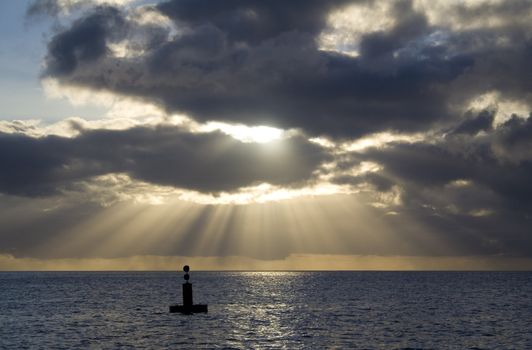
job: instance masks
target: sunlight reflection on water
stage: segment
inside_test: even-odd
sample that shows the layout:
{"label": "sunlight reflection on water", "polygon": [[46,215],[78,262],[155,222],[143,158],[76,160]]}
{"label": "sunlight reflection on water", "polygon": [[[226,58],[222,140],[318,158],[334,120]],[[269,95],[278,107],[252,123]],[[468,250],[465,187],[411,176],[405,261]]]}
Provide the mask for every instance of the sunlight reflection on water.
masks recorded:
{"label": "sunlight reflection on water", "polygon": [[313,349],[332,348],[532,348],[532,337],[529,331],[532,327],[532,273],[374,272],[192,272],[195,303],[209,303],[209,313],[190,316],[168,313],[168,305],[180,300],[181,274],[158,272],[66,273],[0,273],[0,348],[201,348],[217,348],[236,349],[259,348]]}

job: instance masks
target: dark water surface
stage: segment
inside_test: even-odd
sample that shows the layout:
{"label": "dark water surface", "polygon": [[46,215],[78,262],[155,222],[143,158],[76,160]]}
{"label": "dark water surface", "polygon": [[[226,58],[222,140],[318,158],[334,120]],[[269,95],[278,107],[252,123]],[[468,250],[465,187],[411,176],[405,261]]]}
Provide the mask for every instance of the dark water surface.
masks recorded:
{"label": "dark water surface", "polygon": [[195,303],[209,303],[209,313],[190,316],[168,313],[168,304],[180,302],[182,274],[174,272],[0,272],[0,348],[5,349],[151,348],[197,349],[203,348],[247,349],[252,348],[295,349],[353,348],[368,349],[532,349],[532,273],[484,272],[281,272],[277,273],[215,272],[192,272]]}

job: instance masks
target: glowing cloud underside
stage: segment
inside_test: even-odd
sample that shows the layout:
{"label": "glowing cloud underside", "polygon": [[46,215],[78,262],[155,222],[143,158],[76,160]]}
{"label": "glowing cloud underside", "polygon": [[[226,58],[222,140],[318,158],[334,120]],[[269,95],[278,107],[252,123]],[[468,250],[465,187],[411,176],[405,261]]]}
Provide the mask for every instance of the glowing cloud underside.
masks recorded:
{"label": "glowing cloud underside", "polygon": [[241,124],[236,125],[217,122],[211,122],[198,127],[199,130],[207,132],[215,130],[219,130],[240,141],[248,143],[252,142],[259,143],[267,143],[278,140],[283,137],[284,131],[280,129],[267,126],[248,126]]}

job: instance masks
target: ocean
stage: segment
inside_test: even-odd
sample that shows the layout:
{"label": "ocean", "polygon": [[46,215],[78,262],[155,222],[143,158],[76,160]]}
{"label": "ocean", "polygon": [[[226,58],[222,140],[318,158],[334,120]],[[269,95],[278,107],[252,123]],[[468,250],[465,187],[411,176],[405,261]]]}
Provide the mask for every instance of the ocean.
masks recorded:
{"label": "ocean", "polygon": [[532,349],[532,273],[528,272],[205,272],[191,271],[191,281],[194,285],[194,303],[207,303],[210,311],[206,314],[185,315],[168,313],[168,305],[181,302],[182,272],[0,272],[0,349],[364,349]]}

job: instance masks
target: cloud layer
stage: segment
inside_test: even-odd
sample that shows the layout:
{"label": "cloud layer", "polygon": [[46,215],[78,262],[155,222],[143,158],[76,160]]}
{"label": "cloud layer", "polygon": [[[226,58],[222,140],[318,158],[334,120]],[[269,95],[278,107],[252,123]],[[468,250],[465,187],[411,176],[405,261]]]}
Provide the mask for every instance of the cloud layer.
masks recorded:
{"label": "cloud layer", "polygon": [[[135,191],[143,184],[224,196],[264,183],[282,190],[295,189],[308,194],[320,186],[329,186],[349,198],[342,202],[306,198],[312,205],[299,202],[253,205],[254,215],[239,207],[229,214],[216,206],[206,206],[174,237],[171,245],[153,243],[130,249],[130,254],[206,254],[210,256],[236,255],[275,260],[294,254],[327,254],[532,257],[532,239],[530,232],[532,201],[532,118],[531,114],[532,73],[532,2],[523,0],[434,1],[304,0],[283,1],[229,0],[221,2],[202,0],[169,0],[146,5],[117,6],[126,2],[93,1],[82,6],[78,1],[33,1],[27,15],[47,14],[58,17],[62,24],[49,39],[41,77],[61,88],[130,99],[161,108],[158,122],[147,125],[130,123],[118,130],[109,130],[112,120],[90,129],[71,123],[74,134],[68,137],[36,132],[20,121],[0,124],[0,184],[0,191],[8,202],[26,203],[36,222],[47,223],[42,236],[24,225],[0,216],[3,229],[0,238],[14,256],[34,255],[64,257],[63,252],[43,253],[47,236],[61,240],[68,230],[90,233],[75,226],[77,220],[89,221],[124,204],[114,202],[108,209],[78,197],[106,187],[101,177],[126,176]],[[265,144],[239,141],[220,131],[203,132],[167,122],[180,113],[201,129],[211,122],[249,126],[266,125],[285,129],[284,138]],[[57,199],[62,203],[52,215],[42,219],[36,201],[50,203]],[[208,231],[221,242],[203,246],[204,251],[184,249],[208,241],[202,231]],[[297,233],[306,232],[315,238],[304,243]],[[168,226],[157,230],[159,237],[170,236]],[[101,236],[111,236],[115,227],[101,229]],[[84,249],[69,249],[71,256],[82,256]],[[207,224],[211,219],[223,226],[216,230]],[[263,212],[289,212],[270,217]],[[265,231],[253,231],[258,221]]]}
{"label": "cloud layer", "polygon": [[[531,58],[529,27],[511,21],[504,13],[515,11],[530,12],[530,3],[521,1],[520,5],[486,4],[492,11],[501,11],[500,24],[496,29],[485,27],[457,30],[430,22],[428,15],[414,1],[396,1],[384,14],[392,24],[389,28],[364,34],[351,44],[358,56],[344,54],[341,47],[329,51],[319,48],[319,36],[333,20],[331,14],[351,6],[368,6],[375,9],[378,2],[356,1],[267,1],[230,1],[215,5],[210,2],[174,0],[143,8],[134,16],[112,7],[98,7],[73,22],[71,26],[53,37],[48,46],[45,76],[58,79],[63,83],[128,95],[158,103],[169,111],[185,113],[199,121],[214,120],[258,125],[267,124],[284,128],[299,128],[310,134],[351,138],[382,130],[419,131],[459,118],[466,101],[486,92],[498,92],[505,98],[528,102],[532,88],[528,64]],[[454,18],[462,23],[485,17],[486,7],[456,7]],[[138,19],[155,14],[167,19],[171,24],[162,26]],[[120,43],[128,53],[118,56],[109,48]]]}
{"label": "cloud layer", "polygon": [[0,162],[5,167],[0,176],[0,191],[8,194],[28,196],[50,195],[76,182],[98,176],[116,173],[124,173],[135,179],[146,181],[154,184],[207,192],[233,191],[243,187],[266,182],[274,185],[289,186],[310,180],[318,166],[330,157],[318,146],[298,137],[276,141],[270,144],[243,143],[219,132],[203,133],[190,133],[177,127],[160,125],[156,127],[139,127],[122,130],[81,130],[79,135],[71,138],[54,136],[36,138],[20,134],[10,134],[0,133]]}

